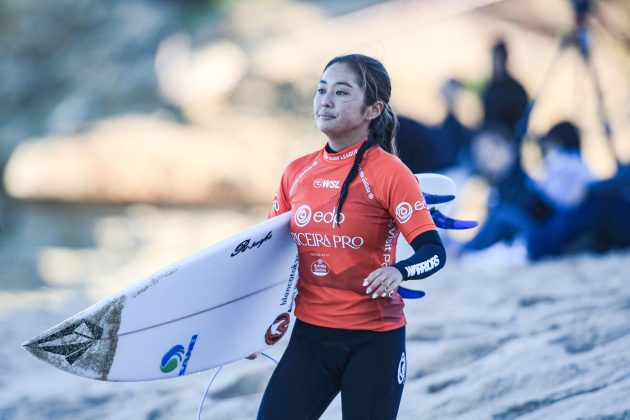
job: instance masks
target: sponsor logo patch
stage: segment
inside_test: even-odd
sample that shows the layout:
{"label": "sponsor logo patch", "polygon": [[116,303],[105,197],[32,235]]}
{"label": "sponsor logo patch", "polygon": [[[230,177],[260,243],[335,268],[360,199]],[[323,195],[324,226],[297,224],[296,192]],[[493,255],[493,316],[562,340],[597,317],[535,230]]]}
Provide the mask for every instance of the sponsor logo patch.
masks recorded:
{"label": "sponsor logo patch", "polygon": [[359,174],[363,185],[365,189],[369,199],[373,199],[374,195],[371,189],[371,187],[364,172],[361,167],[359,165],[358,170]]}
{"label": "sponsor logo patch", "polygon": [[327,263],[323,260],[322,259],[318,259],[312,263],[311,266],[311,271],[314,275],[319,276],[325,276],[330,272],[330,268]]}
{"label": "sponsor logo patch", "polygon": [[413,211],[412,205],[406,202],[401,202],[396,208],[396,219],[397,219],[399,223],[403,224],[407,222],[411,218]]}
{"label": "sponsor logo patch", "polygon": [[269,327],[265,335],[265,340],[266,344],[271,345],[277,343],[284,335],[287,331],[290,323],[290,315],[286,312],[277,316],[273,323]]}
{"label": "sponsor logo patch", "polygon": [[405,352],[402,352],[400,361],[399,362],[398,366],[397,377],[399,385],[401,385],[404,383],[406,376],[406,372],[407,368],[406,363],[406,359]]}
{"label": "sponsor logo patch", "polygon": [[419,200],[414,203],[413,207],[407,202],[401,202],[396,208],[396,218],[399,223],[403,224],[407,222],[411,217],[414,211],[427,210],[429,209],[426,203],[423,199],[422,201]]}
{"label": "sponsor logo patch", "polygon": [[300,227],[306,226],[310,221],[312,216],[312,212],[311,208],[307,205],[302,205],[295,211],[294,218],[295,224]]}
{"label": "sponsor logo patch", "polygon": [[192,336],[187,349],[185,349],[183,345],[179,344],[174,346],[165,353],[161,361],[160,370],[164,373],[169,373],[175,370],[178,366],[182,365],[177,376],[181,376],[185,374],[190,357],[197,339],[198,335],[196,334]]}
{"label": "sponsor logo patch", "polygon": [[335,161],[344,160],[349,158],[352,157],[358,153],[358,149],[353,150],[337,156],[332,156],[326,152],[324,153],[324,157],[326,160]]}
{"label": "sponsor logo patch", "polygon": [[322,188],[337,189],[341,188],[340,183],[340,181],[336,180],[315,179],[313,184],[315,188]]}
{"label": "sponsor logo patch", "polygon": [[433,257],[425,261],[409,266],[405,267],[408,277],[410,277],[430,271],[436,268],[440,263],[439,257],[435,254]]}
{"label": "sponsor logo patch", "polygon": [[389,223],[387,227],[387,236],[384,243],[383,252],[383,261],[381,264],[382,268],[391,265],[392,259],[392,255],[393,247],[397,238],[399,231],[393,219]]}
{"label": "sponsor logo patch", "polygon": [[311,207],[305,204],[299,207],[294,214],[294,222],[299,227],[305,227],[312,221],[315,223],[321,223],[328,224],[332,226],[335,224],[341,225],[345,220],[345,216],[342,212],[337,216],[335,207],[333,207],[332,211],[326,212],[318,211],[313,213]]}
{"label": "sponsor logo patch", "polygon": [[417,211],[424,210],[428,210],[429,208],[425,200],[421,200],[423,201],[416,201],[414,204],[414,209]]}
{"label": "sponsor logo patch", "polygon": [[311,169],[317,165],[317,161],[314,161],[301,172],[294,181],[289,191],[289,194],[292,194],[294,190],[298,184]]}

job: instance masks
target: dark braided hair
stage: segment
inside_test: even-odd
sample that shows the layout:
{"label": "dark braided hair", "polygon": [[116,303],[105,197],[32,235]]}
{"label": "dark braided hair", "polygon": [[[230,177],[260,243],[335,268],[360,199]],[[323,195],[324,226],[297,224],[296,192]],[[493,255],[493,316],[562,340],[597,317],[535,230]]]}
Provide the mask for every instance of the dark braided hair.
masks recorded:
{"label": "dark braided hair", "polygon": [[398,120],[389,103],[391,95],[391,80],[385,68],[381,62],[373,58],[359,54],[352,54],[335,57],[325,66],[324,71],[334,64],[340,63],[348,65],[353,71],[357,77],[359,86],[364,92],[364,105],[369,106],[381,101],[383,105],[383,110],[378,117],[371,121],[368,128],[368,139],[361,146],[355,156],[353,164],[342,186],[336,209],[335,221],[337,225],[348,191],[349,185],[357,175],[365,152],[371,147],[378,146],[390,153],[397,154],[395,143],[395,135],[398,125]]}

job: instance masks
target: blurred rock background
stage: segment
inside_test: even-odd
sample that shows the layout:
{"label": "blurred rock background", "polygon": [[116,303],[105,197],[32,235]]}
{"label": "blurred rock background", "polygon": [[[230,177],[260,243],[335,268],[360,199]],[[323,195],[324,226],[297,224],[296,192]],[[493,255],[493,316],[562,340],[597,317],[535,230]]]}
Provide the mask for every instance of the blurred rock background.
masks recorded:
{"label": "blurred rock background", "polygon": [[[395,110],[429,122],[438,122],[445,113],[438,88],[447,77],[456,77],[473,85],[482,85],[490,71],[489,45],[500,35],[509,40],[511,69],[533,96],[538,89],[561,35],[568,33],[574,23],[569,1],[480,0],[412,1],[234,1],[184,0],[175,2],[138,0],[101,2],[95,0],[63,1],[47,4],[28,0],[0,2],[0,96],[0,167],[2,175],[0,261],[6,269],[0,278],[1,287],[21,288],[44,283],[46,274],[33,269],[48,246],[90,247],[91,225],[102,217],[103,208],[111,215],[125,214],[130,203],[146,203],[158,206],[245,206],[249,209],[267,205],[285,165],[293,158],[321,146],[323,141],[310,118],[313,87],[325,62],[334,55],[357,50],[383,60],[393,77]],[[584,132],[586,160],[600,178],[612,175],[613,163],[598,122],[594,89],[575,51],[565,53],[556,65],[531,121],[532,131],[541,133],[561,117],[578,119]],[[594,61],[600,71],[615,136],[616,152],[624,162],[630,157],[630,58],[619,42],[602,31],[594,31]],[[473,127],[479,120],[480,106],[475,91],[467,91],[458,103],[460,117]],[[607,13],[621,27],[628,27],[628,4],[619,0],[602,1]],[[72,227],[59,223],[57,212],[65,213]],[[39,220],[36,236],[29,229],[32,219]],[[265,217],[261,207],[253,219]],[[77,243],[66,243],[70,234]]]}

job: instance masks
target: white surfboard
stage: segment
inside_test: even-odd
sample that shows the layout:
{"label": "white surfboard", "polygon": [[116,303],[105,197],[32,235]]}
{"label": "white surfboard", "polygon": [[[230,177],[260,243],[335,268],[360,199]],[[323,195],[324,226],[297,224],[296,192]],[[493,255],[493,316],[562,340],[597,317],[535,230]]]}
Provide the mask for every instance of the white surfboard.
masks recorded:
{"label": "white surfboard", "polygon": [[244,358],[254,352],[263,350],[274,344],[287,333],[293,322],[293,305],[297,280],[297,250],[289,231],[290,214],[287,213],[256,225],[167,267],[112,296],[101,301],[25,343],[24,347],[35,356],[67,372],[91,378],[112,381],[135,381],[161,379],[205,370]]}
{"label": "white surfboard", "polygon": [[[86,377],[110,381],[136,381],[162,379],[198,372],[227,364],[268,348],[290,334],[294,319],[293,308],[298,278],[297,250],[289,231],[290,212],[256,225],[204,249],[149,276],[88,308],[24,343],[24,347],[36,357],[67,372]],[[454,195],[455,184],[445,176],[433,174],[418,175],[423,192],[440,195]],[[436,206],[444,213],[448,212],[450,203]],[[401,238],[398,249],[407,243]]]}
{"label": "white surfboard", "polygon": [[[440,174],[427,173],[425,174],[416,174],[422,192],[435,195],[449,195],[456,196],[456,184],[451,178]],[[396,261],[407,259],[414,253],[413,249],[401,234],[398,239],[396,251]],[[432,205],[443,214],[448,215],[452,208],[454,201],[450,201],[445,203]],[[405,287],[414,283],[406,282]]]}

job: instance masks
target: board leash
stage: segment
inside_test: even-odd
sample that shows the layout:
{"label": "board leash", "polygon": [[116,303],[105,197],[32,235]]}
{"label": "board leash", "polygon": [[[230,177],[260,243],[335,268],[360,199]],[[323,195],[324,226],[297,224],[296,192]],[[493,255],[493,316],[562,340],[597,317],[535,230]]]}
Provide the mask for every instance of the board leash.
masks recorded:
{"label": "board leash", "polygon": [[[207,386],[200,402],[197,413],[197,420],[201,420],[201,415],[203,408],[205,400],[213,383],[221,370],[222,370],[223,366],[219,366],[212,377]],[[278,361],[264,352],[260,354],[273,362],[277,365]]]}

